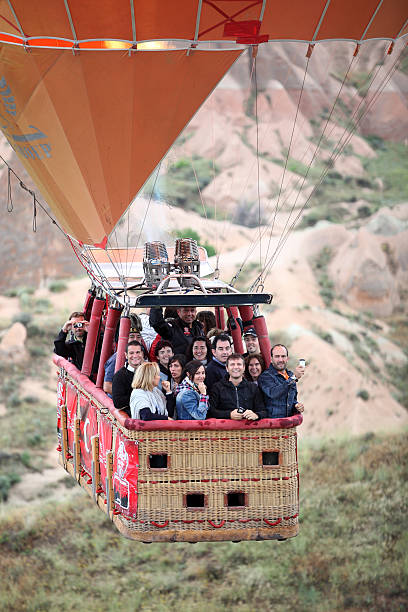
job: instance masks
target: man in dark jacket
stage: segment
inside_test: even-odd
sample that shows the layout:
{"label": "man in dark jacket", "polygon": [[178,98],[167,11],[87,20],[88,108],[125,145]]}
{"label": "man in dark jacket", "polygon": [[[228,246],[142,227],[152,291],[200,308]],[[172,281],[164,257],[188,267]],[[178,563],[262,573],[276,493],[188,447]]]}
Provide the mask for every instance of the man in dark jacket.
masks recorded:
{"label": "man in dark jacket", "polygon": [[297,412],[303,412],[304,408],[302,404],[297,401],[297,388],[296,384],[297,380],[303,376],[305,370],[303,366],[297,366],[293,372],[286,368],[288,360],[288,350],[284,345],[278,344],[271,348],[271,363],[268,369],[261,374],[258,379],[258,385],[264,396],[267,410],[269,418],[282,418],[291,416]]}
{"label": "man in dark jacket", "polygon": [[211,391],[213,385],[220,380],[226,377],[226,363],[228,358],[232,353],[230,337],[226,334],[220,334],[212,337],[212,350],[213,358],[207,366],[205,383],[208,391]]}
{"label": "man in dark jacket", "polygon": [[141,343],[137,341],[132,341],[127,345],[126,356],[126,364],[114,374],[112,382],[112,399],[115,407],[126,411],[129,416],[131,416],[129,405],[132,391],[132,384],[135,370],[144,360],[144,351]]}
{"label": "man in dark jacket", "polygon": [[[73,312],[63,326],[57,337],[54,341],[54,352],[59,355],[70,361],[80,370],[82,368],[88,331],[90,323],[85,318],[84,313],[80,312]],[[90,378],[95,381],[97,376],[101,347],[103,334],[100,334],[94,356]],[[71,338],[68,339],[68,332],[71,332]]]}
{"label": "man in dark jacket", "polygon": [[236,353],[229,356],[227,360],[226,367],[228,378],[223,379],[214,384],[210,394],[210,409],[208,417],[241,420],[245,419],[249,421],[261,419],[267,416],[262,395],[257,385],[243,378],[245,370],[245,362],[242,355]]}
{"label": "man in dark jacket", "polygon": [[161,307],[152,307],[150,311],[149,322],[154,329],[162,338],[172,343],[174,354],[186,354],[189,347],[195,337],[203,336],[203,329],[201,323],[196,320],[197,311],[195,307],[183,307],[177,308],[177,317],[168,322],[164,319]]}
{"label": "man in dark jacket", "polygon": [[[81,371],[89,322],[85,320],[84,313],[80,312],[73,312],[63,326],[57,337],[54,341],[54,351],[56,354],[68,359]],[[68,333],[72,336],[68,339]]]}

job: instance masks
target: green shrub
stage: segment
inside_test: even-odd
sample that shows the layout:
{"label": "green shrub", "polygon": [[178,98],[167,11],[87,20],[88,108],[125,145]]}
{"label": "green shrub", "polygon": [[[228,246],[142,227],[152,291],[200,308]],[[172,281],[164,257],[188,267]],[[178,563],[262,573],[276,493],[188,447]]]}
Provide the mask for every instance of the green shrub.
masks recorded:
{"label": "green shrub", "polygon": [[60,280],[54,280],[49,283],[48,288],[50,292],[56,293],[60,293],[66,291],[68,287],[65,282],[64,282]]}
{"label": "green shrub", "polygon": [[46,348],[42,346],[34,345],[35,346],[30,346],[29,349],[30,356],[35,357],[43,357],[48,356],[49,352]]}
{"label": "green shrub", "polygon": [[364,400],[364,401],[368,401],[370,396],[369,395],[368,391],[364,389],[360,389],[357,393],[356,396]]}
{"label": "green shrub", "polygon": [[19,313],[13,316],[12,320],[13,324],[15,322],[19,322],[26,326],[31,322],[32,318],[32,314],[29,312],[19,312]]}
{"label": "green shrub", "polygon": [[34,304],[34,312],[37,313],[45,313],[49,312],[52,308],[52,304],[51,303],[48,299],[44,298],[39,298],[41,299],[36,300]]}
{"label": "green shrub", "polygon": [[19,475],[12,472],[8,474],[0,474],[0,501],[5,502],[7,501],[9,495],[9,491],[12,486],[20,481],[21,479]]}

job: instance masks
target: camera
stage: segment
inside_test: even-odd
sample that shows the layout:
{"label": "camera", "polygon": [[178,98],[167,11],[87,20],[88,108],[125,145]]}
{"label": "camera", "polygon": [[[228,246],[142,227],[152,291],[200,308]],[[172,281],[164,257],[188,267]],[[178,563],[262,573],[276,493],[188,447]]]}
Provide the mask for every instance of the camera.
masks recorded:
{"label": "camera", "polygon": [[80,329],[80,328],[84,327],[84,323],[82,322],[76,322],[78,323],[74,323],[73,327],[76,329]]}
{"label": "camera", "polygon": [[244,413],[246,409],[242,407],[240,407],[237,409],[237,413],[239,414],[243,414]]}

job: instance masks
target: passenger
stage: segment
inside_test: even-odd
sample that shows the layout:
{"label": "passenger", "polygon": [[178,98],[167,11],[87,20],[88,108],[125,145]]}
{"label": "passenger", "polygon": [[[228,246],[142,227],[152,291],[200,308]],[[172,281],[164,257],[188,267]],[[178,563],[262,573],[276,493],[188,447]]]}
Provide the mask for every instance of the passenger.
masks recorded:
{"label": "passenger", "polygon": [[175,412],[176,404],[176,395],[178,391],[178,387],[183,379],[183,371],[186,364],[186,359],[184,355],[179,354],[172,357],[169,362],[169,369],[171,376],[170,381],[162,381],[162,389],[165,394],[166,398],[167,409],[169,416],[176,418]]}
{"label": "passenger", "polygon": [[[160,371],[160,380],[161,382],[170,380],[170,372],[168,368],[169,361],[174,354],[172,346],[170,342],[166,340],[160,340],[155,347],[155,357],[158,363]],[[160,389],[161,385],[160,383],[159,387]]]}
{"label": "passenger", "polygon": [[203,329],[201,324],[195,319],[196,315],[196,307],[183,307],[177,308],[177,318],[171,322],[166,321],[163,317],[162,308],[158,307],[152,307],[150,313],[150,324],[162,338],[171,342],[175,353],[185,354],[194,337],[203,336]]}
{"label": "passenger", "polygon": [[[132,341],[137,341],[142,346],[144,354],[144,358],[147,359],[147,351],[146,346],[141,335],[142,323],[140,318],[138,315],[130,314],[130,327],[128,339],[128,346]],[[115,372],[117,352],[115,351],[108,359],[105,363],[104,368],[105,372],[104,377],[103,389],[110,397],[112,393],[112,383]],[[119,325],[116,332],[118,336]]]}
{"label": "passenger", "polygon": [[275,344],[271,350],[271,365],[260,376],[258,380],[258,384],[264,396],[269,418],[280,418],[292,416],[296,412],[304,412],[304,406],[297,401],[297,388],[296,381],[304,375],[304,367],[298,365],[293,372],[286,368],[288,360],[288,350],[283,344]]}
{"label": "passenger", "polygon": [[250,328],[245,330],[243,334],[243,339],[244,339],[247,351],[244,353],[244,357],[255,353],[260,354],[260,347],[258,337],[256,332],[254,328]]}
{"label": "passenger", "polygon": [[226,363],[227,359],[232,353],[230,336],[224,334],[216,335],[212,340],[212,352],[213,358],[209,363],[206,370],[206,384],[209,391],[211,392],[213,384],[226,377]]}
{"label": "passenger", "polygon": [[203,325],[204,335],[207,335],[210,330],[216,327],[216,318],[213,312],[208,310],[198,311],[197,320]]}
{"label": "passenger", "polygon": [[130,399],[131,418],[147,421],[154,420],[168,420],[168,415],[166,407],[166,401],[164,396],[157,386],[160,380],[160,371],[157,363],[145,362],[139,366],[135,374],[132,386],[133,390]]}
{"label": "passenger", "polygon": [[236,352],[228,357],[226,366],[228,377],[215,383],[211,391],[209,417],[238,420],[245,420],[252,421],[265,418],[267,415],[262,394],[257,386],[252,382],[247,381],[244,377],[245,367],[244,357]]}
{"label": "passenger", "polygon": [[258,384],[258,379],[260,375],[265,369],[265,363],[263,355],[254,353],[256,354],[251,354],[245,358],[246,369],[245,370],[245,376],[247,380]]}
{"label": "passenger", "polygon": [[132,391],[132,385],[134,374],[137,369],[144,361],[144,355],[143,348],[140,342],[132,341],[127,345],[126,356],[126,364],[114,374],[112,385],[112,397],[115,407],[126,411],[130,417],[130,398]]}
{"label": "passenger", "polygon": [[[84,313],[75,311],[71,314],[69,318],[64,324],[57,337],[54,341],[54,351],[57,355],[61,356],[70,361],[80,370],[82,368],[88,330],[89,330],[89,322],[85,320]],[[93,361],[91,377],[93,378],[97,375],[100,352],[100,342],[99,340]],[[71,337],[68,338],[69,331]]]}
{"label": "passenger", "polygon": [[163,314],[165,320],[171,322],[175,319],[177,318],[177,308],[173,307],[165,307],[164,314],[164,316]]}
{"label": "passenger", "polygon": [[149,353],[152,344],[158,335],[154,328],[150,326],[149,319],[150,308],[146,308],[144,313],[138,313],[138,317],[140,318],[142,326],[141,333],[140,331],[142,337],[148,353]]}
{"label": "passenger", "polygon": [[205,382],[204,384],[205,374],[205,369],[201,362],[197,360],[193,360],[187,363],[184,371],[185,377],[178,389],[179,389],[176,398],[177,419],[184,420],[206,419],[208,408],[208,397]]}
{"label": "passenger", "polygon": [[211,329],[206,334],[208,339],[211,340],[214,336],[223,334],[227,333],[225,331],[219,328],[215,327]]}
{"label": "passenger", "polygon": [[190,361],[194,359],[199,360],[205,367],[211,361],[212,355],[211,344],[207,337],[203,336],[194,339],[187,352],[187,361]]}

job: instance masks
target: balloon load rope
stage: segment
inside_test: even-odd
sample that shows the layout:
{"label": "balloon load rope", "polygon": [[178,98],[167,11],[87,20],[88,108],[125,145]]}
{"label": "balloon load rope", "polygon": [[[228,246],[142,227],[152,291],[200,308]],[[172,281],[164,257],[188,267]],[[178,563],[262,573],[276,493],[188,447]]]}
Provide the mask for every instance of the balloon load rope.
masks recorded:
{"label": "balloon load rope", "polygon": [[37,214],[37,205],[44,212],[49,219],[61,232],[64,236],[69,237],[66,233],[54,218],[47,210],[46,206],[39,200],[36,194],[32,189],[28,188],[20,177],[1,154],[0,159],[7,167],[7,212],[11,213],[14,209],[13,200],[13,196],[12,175],[17,180],[20,188],[30,194],[33,198],[33,231],[36,232],[37,228],[36,220]]}

